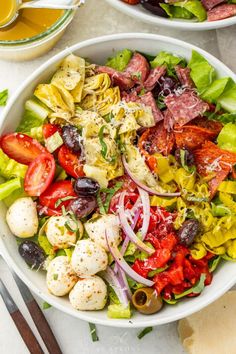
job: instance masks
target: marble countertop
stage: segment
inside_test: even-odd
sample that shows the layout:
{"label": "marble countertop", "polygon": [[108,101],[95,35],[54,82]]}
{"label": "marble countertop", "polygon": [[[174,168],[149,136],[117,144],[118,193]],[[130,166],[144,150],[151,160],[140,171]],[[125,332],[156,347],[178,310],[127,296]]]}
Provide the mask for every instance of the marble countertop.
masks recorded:
{"label": "marble countertop", "polygon": [[[27,76],[28,76],[42,63],[66,47],[83,40],[101,35],[126,32],[137,32],[156,33],[174,37],[190,42],[210,52],[224,62],[232,69],[236,71],[235,53],[236,49],[236,26],[215,31],[187,32],[155,27],[145,24],[128,17],[112,8],[104,0],[86,0],[86,6],[79,10],[74,20],[63,37],[57,44],[54,49],[44,56],[30,62],[16,63],[0,61],[0,90],[8,88],[11,95]],[[150,354],[180,354],[184,353],[177,336],[176,323],[156,327],[153,331],[141,340],[137,338],[138,330],[133,329],[129,330],[97,326],[99,342],[92,343],[87,323],[64,314],[53,308],[45,310],[45,314],[60,344],[64,354],[98,354],[116,354],[120,353],[127,354],[148,352]],[[1,354],[25,354],[29,353],[14,325],[0,297],[0,315],[1,321],[0,340]],[[2,259],[0,259],[0,272],[2,279],[6,282],[13,297],[36,334],[37,332],[8,270]],[[43,301],[37,299],[41,306]]]}

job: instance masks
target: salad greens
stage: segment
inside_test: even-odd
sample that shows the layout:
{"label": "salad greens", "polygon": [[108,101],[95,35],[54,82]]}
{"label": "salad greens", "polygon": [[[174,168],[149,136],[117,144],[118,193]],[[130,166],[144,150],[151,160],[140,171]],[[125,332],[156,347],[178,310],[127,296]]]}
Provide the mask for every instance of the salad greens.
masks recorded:
{"label": "salad greens", "polygon": [[99,341],[99,339],[97,335],[97,332],[95,324],[91,323],[89,323],[90,333],[91,337],[93,342]]}
{"label": "salad greens", "polygon": [[170,5],[168,4],[161,3],[160,5],[166,12],[170,17],[175,18],[179,18],[190,19],[194,17],[196,17],[199,22],[205,21],[207,17],[207,14],[205,9],[200,1],[196,0],[192,0],[188,1],[176,2]]}
{"label": "salad greens", "polygon": [[155,58],[155,59],[150,62],[151,68],[154,68],[158,66],[165,65],[167,66],[167,69],[168,75],[173,76],[175,76],[176,75],[174,69],[175,66],[181,64],[179,65],[185,66],[186,64],[186,60],[181,57],[176,56],[164,51],[161,51]]}
{"label": "salad greens", "polygon": [[6,89],[0,92],[0,106],[5,106],[7,102],[8,98],[8,89]]}
{"label": "salad greens", "polygon": [[0,184],[0,200],[2,200],[8,197],[9,196],[18,189],[22,189],[21,178],[18,177],[13,179],[7,181],[7,182]]}
{"label": "salad greens", "polygon": [[234,123],[227,123],[222,129],[219,135],[218,134],[217,142],[218,144],[222,149],[234,152],[236,152],[236,124]]}
{"label": "salad greens", "polygon": [[106,63],[107,66],[119,71],[123,71],[125,69],[129,62],[132,56],[132,51],[128,49],[124,49],[124,50],[117,52],[117,53],[114,57],[108,58],[107,62]]}
{"label": "salad greens", "polygon": [[138,339],[142,339],[142,338],[153,330],[153,328],[151,327],[147,327],[141,331],[138,335],[138,337],[137,335]]}

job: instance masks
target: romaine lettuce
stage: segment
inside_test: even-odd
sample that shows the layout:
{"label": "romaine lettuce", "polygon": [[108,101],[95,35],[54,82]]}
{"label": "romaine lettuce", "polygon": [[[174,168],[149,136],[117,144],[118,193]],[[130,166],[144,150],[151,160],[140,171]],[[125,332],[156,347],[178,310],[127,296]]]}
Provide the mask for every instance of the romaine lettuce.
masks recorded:
{"label": "romaine lettuce", "polygon": [[231,123],[227,123],[222,129],[219,135],[218,134],[217,142],[218,144],[222,149],[234,152],[236,152],[236,124]]}
{"label": "romaine lettuce", "polygon": [[0,92],[0,106],[5,106],[7,102],[8,98],[8,89],[6,89]]}
{"label": "romaine lettuce", "polygon": [[128,49],[123,49],[125,50],[119,51],[116,55],[116,56],[109,58],[108,59],[105,65],[110,67],[114,69],[119,71],[123,71],[125,69],[129,62],[132,56],[132,51]]}
{"label": "romaine lettuce", "polygon": [[234,82],[231,78],[227,77],[219,79],[218,79],[213,82],[203,93],[201,96],[203,99],[209,102],[213,102],[216,103],[218,98],[226,91],[234,86]]}
{"label": "romaine lettuce", "polygon": [[181,57],[178,57],[171,54],[167,52],[163,51],[161,51],[155,58],[154,60],[150,62],[151,67],[154,68],[165,64],[169,67],[173,67],[179,64],[185,64],[185,60]]}
{"label": "romaine lettuce", "polygon": [[197,52],[193,50],[192,52],[192,56],[188,65],[188,66],[191,70],[190,75],[196,86],[200,94],[202,94],[212,83],[215,77],[215,70],[202,55]]}
{"label": "romaine lettuce", "polygon": [[224,91],[224,93],[219,97],[217,101],[221,106],[222,108],[231,113],[236,113],[236,84],[233,84],[230,89]]}
{"label": "romaine lettuce", "polygon": [[19,177],[24,178],[27,168],[27,166],[19,163],[12,159],[10,159],[0,148],[0,176],[5,177],[3,178],[9,179],[15,177]]}
{"label": "romaine lettuce", "polygon": [[22,188],[21,184],[21,180],[18,176],[17,178],[12,179],[4,183],[0,184],[0,200],[2,200],[6,198],[10,195],[15,191]]}
{"label": "romaine lettuce", "polygon": [[163,3],[160,3],[160,5],[166,12],[169,17],[174,18],[192,19],[193,18],[193,14],[184,8],[182,7],[175,7],[175,6]]}
{"label": "romaine lettuce", "polygon": [[194,17],[195,17],[201,22],[205,20],[207,16],[206,11],[201,2],[197,0],[193,0],[189,1],[186,1],[176,2],[171,5],[164,4],[160,4],[160,5],[167,13],[170,17],[177,18],[181,18],[190,19]]}
{"label": "romaine lettuce", "polygon": [[46,118],[47,118],[49,112],[50,111],[46,108],[40,103],[35,99],[33,100],[28,100],[25,105],[25,111],[22,119],[16,131],[21,132],[30,132],[32,128],[35,128],[41,126]]}

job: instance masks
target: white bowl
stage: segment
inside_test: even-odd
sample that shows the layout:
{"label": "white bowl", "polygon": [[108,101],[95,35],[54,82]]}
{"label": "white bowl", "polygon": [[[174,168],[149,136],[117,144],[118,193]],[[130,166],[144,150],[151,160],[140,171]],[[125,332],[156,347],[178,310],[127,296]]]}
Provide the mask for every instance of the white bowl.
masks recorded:
{"label": "white bowl", "polygon": [[[72,308],[67,298],[62,298],[56,297],[48,293],[44,273],[30,270],[18,253],[15,237],[11,234],[6,224],[5,219],[6,208],[0,204],[0,251],[7,262],[27,285],[32,291],[53,306],[66,313],[78,318],[91,322],[109,326],[120,327],[141,327],[158,325],[174,321],[184,317],[201,309],[209,304],[225,293],[228,289],[232,287],[236,281],[236,267],[235,263],[226,262],[215,272],[212,284],[206,288],[200,296],[195,298],[185,300],[174,306],[166,306],[163,310],[156,314],[147,316],[135,313],[131,320],[121,319],[108,319],[105,311],[81,312]],[[220,77],[229,76],[236,80],[236,76],[225,65],[208,53],[192,45],[172,38],[150,34],[138,34],[132,33],[107,36],[93,39],[80,43],[66,49],[46,62],[39,68],[28,78],[11,98],[8,105],[3,114],[0,130],[0,134],[14,131],[20,120],[23,111],[24,103],[32,94],[37,84],[45,82],[52,76],[61,60],[67,55],[72,52],[83,57],[90,58],[93,62],[102,64],[106,58],[112,55],[115,50],[120,50],[124,48],[128,48],[152,54],[155,54],[162,50],[169,51],[184,57],[189,61],[193,48],[200,53],[216,68]]]}
{"label": "white bowl", "polygon": [[175,19],[166,18],[159,16],[155,15],[148,11],[143,8],[142,5],[130,5],[120,0],[106,0],[110,5],[124,13],[130,16],[140,20],[147,23],[157,26],[175,28],[181,30],[188,30],[199,31],[215,29],[227,27],[236,24],[236,16],[221,20],[209,22],[207,21],[201,22],[197,22],[193,20]]}

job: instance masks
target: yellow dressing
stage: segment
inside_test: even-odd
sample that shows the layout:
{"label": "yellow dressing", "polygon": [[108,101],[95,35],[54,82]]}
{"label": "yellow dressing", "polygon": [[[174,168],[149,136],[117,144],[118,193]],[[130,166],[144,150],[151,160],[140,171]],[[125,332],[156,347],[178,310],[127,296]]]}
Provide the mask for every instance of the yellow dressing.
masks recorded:
{"label": "yellow dressing", "polygon": [[0,26],[2,26],[9,22],[14,17],[16,10],[16,0],[0,0]]}
{"label": "yellow dressing", "polygon": [[[63,14],[65,10],[39,9],[24,9],[19,11],[19,15],[16,20],[10,26],[0,29],[0,41],[9,40],[18,40],[32,37],[44,32],[54,24]],[[14,0],[0,0],[0,26],[2,20],[3,22],[5,17],[5,23],[7,22],[6,19],[10,13],[10,18],[15,11],[16,1]]]}

